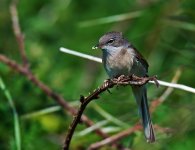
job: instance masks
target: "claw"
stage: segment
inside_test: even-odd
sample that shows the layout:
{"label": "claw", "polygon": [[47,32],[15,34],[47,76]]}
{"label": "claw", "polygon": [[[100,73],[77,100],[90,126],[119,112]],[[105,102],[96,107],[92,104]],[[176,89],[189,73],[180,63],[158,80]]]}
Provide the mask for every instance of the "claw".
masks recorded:
{"label": "claw", "polygon": [[159,83],[157,79],[157,76],[152,76],[154,77],[150,77],[150,80],[154,81],[156,86],[158,87],[156,88],[158,88],[160,84]]}

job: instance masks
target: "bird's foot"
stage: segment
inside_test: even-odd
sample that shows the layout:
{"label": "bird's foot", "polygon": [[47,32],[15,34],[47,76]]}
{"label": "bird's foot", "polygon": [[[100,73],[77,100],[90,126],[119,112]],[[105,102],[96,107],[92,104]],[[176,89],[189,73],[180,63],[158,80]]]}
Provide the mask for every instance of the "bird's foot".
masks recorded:
{"label": "bird's foot", "polygon": [[126,77],[125,75],[121,75],[115,78],[114,79],[117,84],[116,83],[116,88],[118,88],[120,84],[120,83],[125,81]]}
{"label": "bird's foot", "polygon": [[155,76],[149,77],[150,82],[151,81],[155,81],[154,82],[157,87],[159,87],[159,83],[157,79],[157,78],[156,74]]}
{"label": "bird's foot", "polygon": [[144,77],[139,77],[133,74],[132,73],[131,77],[133,81],[140,81],[144,79]]}
{"label": "bird's foot", "polygon": [[125,75],[121,75],[116,79],[119,81],[121,81],[127,77]]}

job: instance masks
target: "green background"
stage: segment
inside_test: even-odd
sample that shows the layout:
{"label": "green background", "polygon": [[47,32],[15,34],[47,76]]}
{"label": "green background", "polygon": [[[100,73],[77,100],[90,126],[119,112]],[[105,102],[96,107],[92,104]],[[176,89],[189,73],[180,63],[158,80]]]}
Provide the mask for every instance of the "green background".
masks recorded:
{"label": "green background", "polygon": [[[63,96],[72,106],[79,107],[79,95],[86,95],[100,85],[104,80],[108,78],[101,64],[63,53],[59,51],[59,47],[64,47],[99,57],[101,57],[101,50],[91,50],[91,47],[97,43],[100,36],[109,31],[121,31],[145,57],[150,65],[149,70],[149,75],[158,75],[158,79],[170,82],[177,71],[181,72],[178,82],[195,88],[195,0],[189,0],[108,0],[41,0],[36,0],[30,1],[24,0],[20,0],[18,7],[18,12],[22,31],[25,36],[25,47],[32,71],[36,77],[45,83],[55,91]],[[67,115],[66,110],[61,109],[53,99],[47,97],[42,91],[20,74],[0,62],[0,75],[15,104],[16,109],[18,114],[21,132],[21,147],[25,150],[43,149],[52,150],[61,148],[68,126],[72,120],[72,116]],[[156,129],[157,142],[153,144],[147,144],[141,130],[119,141],[125,146],[135,150],[146,149],[154,150],[158,149],[167,150],[192,150],[195,146],[195,95],[185,91],[174,89],[172,93],[166,98],[165,102],[160,105],[152,115],[153,123],[164,128],[171,128],[168,134]],[[134,125],[139,119],[137,107],[129,87],[117,88],[111,89],[112,94],[106,92],[101,95],[101,98],[90,103],[84,113],[96,123],[105,123],[100,127],[111,135],[115,134]],[[17,43],[13,33],[11,18],[9,10],[10,1],[1,0],[0,9],[0,53],[5,55],[14,60],[21,62]],[[14,136],[14,127],[12,110],[5,95],[5,91],[0,90],[0,149],[5,150],[16,150],[16,142]],[[91,144],[102,139],[93,132],[82,134],[87,127],[83,125],[79,125],[71,144],[71,150],[86,149]],[[150,102],[159,98],[165,91],[166,87],[157,88],[150,84],[148,87],[148,98]],[[127,14],[125,19],[121,20],[121,16],[115,16],[115,15]],[[52,108],[56,110],[47,114],[47,110]],[[112,149],[108,145],[106,149]],[[131,14],[136,13],[136,17]],[[35,111],[37,115],[32,115]],[[44,111],[44,115],[39,113]],[[108,118],[108,114],[113,117]]]}

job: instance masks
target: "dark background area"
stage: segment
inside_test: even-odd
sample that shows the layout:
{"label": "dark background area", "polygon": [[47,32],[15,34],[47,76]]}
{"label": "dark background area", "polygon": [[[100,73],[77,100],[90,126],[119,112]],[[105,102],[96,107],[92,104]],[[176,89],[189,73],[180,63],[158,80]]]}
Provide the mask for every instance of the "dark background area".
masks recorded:
{"label": "dark background area", "polygon": [[[24,0],[20,0],[18,6],[18,12],[21,28],[25,36],[25,47],[28,58],[30,62],[30,68],[37,78],[45,83],[55,91],[60,94],[73,106],[78,107],[80,95],[86,95],[100,85],[104,80],[108,78],[101,64],[60,52],[59,48],[64,47],[95,56],[101,57],[101,50],[91,50],[91,47],[96,44],[100,36],[109,31],[121,31],[145,57],[150,65],[149,70],[149,75],[158,75],[158,79],[170,82],[177,71],[181,72],[178,83],[190,86],[195,87],[195,2],[194,0],[171,0],[167,1],[163,0],[89,0],[58,0],[54,1],[50,0],[36,0],[30,1]],[[15,104],[19,118],[21,133],[21,141],[22,149],[34,150],[35,149],[45,149],[49,150],[60,149],[69,125],[73,117],[66,114],[66,110],[61,109],[56,102],[46,96],[42,91],[20,74],[0,62],[0,75]],[[189,150],[194,149],[195,145],[195,95],[185,91],[174,89],[172,93],[166,98],[166,101],[159,106],[152,115],[153,122],[161,127],[172,129],[169,134],[156,130],[157,142],[151,145],[146,142],[142,131],[138,131],[121,140],[122,144],[135,150],[145,149],[156,150],[156,149]],[[137,107],[129,87],[111,88],[112,94],[106,92],[101,95],[101,98],[90,103],[85,112],[88,117],[96,123],[106,122],[100,127],[106,132],[112,135],[133,126],[139,119]],[[13,33],[10,13],[9,8],[11,1],[1,0],[0,9],[0,53],[5,55],[14,60],[21,62],[17,43]],[[5,95],[5,91],[0,90],[0,115],[1,119],[0,128],[0,149],[11,150],[15,150],[16,145],[14,137],[14,128],[12,111]],[[91,144],[102,139],[93,132],[86,132],[86,126],[79,124],[71,144],[71,150],[86,149]],[[148,98],[150,102],[159,98],[167,88],[165,87],[156,88],[153,84],[148,84]],[[112,149],[108,145],[107,149]]]}

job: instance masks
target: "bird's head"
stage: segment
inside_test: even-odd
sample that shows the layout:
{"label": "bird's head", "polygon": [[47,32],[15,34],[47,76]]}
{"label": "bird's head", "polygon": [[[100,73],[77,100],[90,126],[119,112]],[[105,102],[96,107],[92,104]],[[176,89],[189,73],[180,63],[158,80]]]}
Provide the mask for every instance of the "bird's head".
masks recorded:
{"label": "bird's head", "polygon": [[120,48],[125,48],[129,46],[130,45],[126,39],[125,40],[121,32],[109,32],[105,34],[99,39],[99,43],[93,47],[92,48],[92,49],[96,49],[99,48],[106,51],[114,51],[122,49]]}

